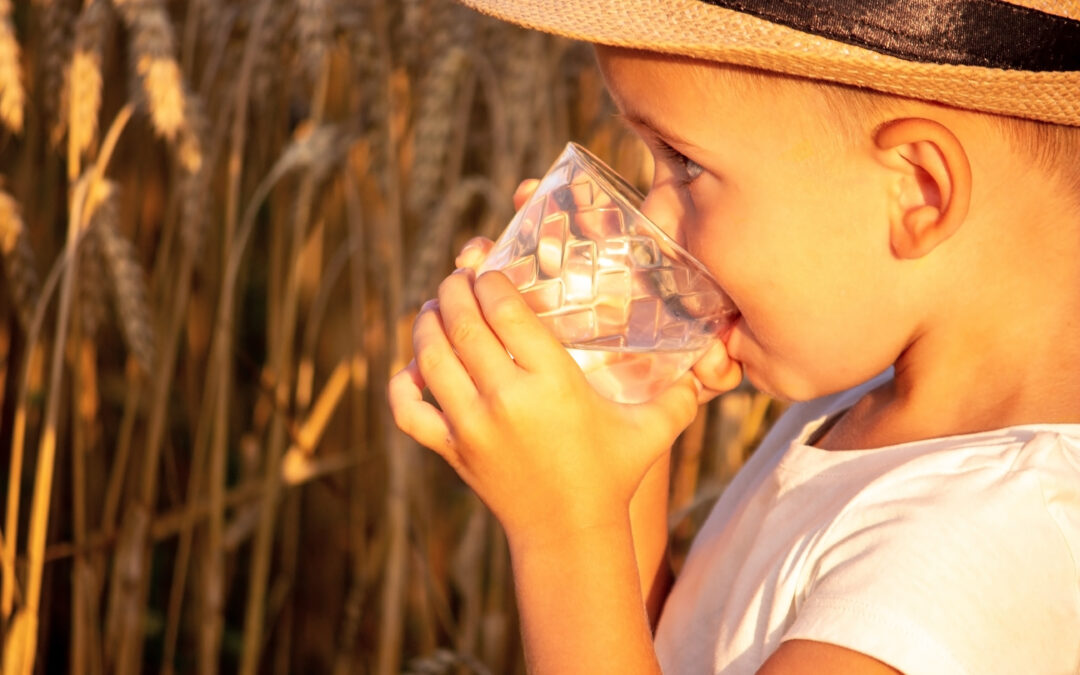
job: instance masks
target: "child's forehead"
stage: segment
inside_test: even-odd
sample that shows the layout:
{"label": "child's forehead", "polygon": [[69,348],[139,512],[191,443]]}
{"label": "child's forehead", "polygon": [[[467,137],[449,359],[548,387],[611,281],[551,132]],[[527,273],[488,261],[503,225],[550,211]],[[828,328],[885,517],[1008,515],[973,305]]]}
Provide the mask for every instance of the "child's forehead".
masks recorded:
{"label": "child's forehead", "polygon": [[613,79],[615,86],[656,83],[655,77],[663,76],[666,83],[708,92],[745,94],[758,93],[773,96],[815,96],[823,85],[816,81],[720,62],[702,60],[659,52],[594,45],[597,61],[604,73]]}
{"label": "child's forehead", "polygon": [[742,67],[661,53],[602,46],[596,46],[596,57],[610,92],[616,103],[624,113],[637,113],[643,108],[651,108],[658,114],[672,115],[687,106],[695,108],[694,115],[700,117],[714,117],[734,106],[745,109],[803,109],[808,113],[824,106],[823,90],[815,82]]}

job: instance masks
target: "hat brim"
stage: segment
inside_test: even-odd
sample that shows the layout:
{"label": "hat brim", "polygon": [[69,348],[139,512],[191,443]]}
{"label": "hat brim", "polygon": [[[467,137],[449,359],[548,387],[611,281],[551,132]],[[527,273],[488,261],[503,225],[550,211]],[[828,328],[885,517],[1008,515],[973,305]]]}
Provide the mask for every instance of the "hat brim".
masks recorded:
{"label": "hat brim", "polygon": [[745,66],[802,77],[825,80],[963,108],[1080,127],[1080,71],[1038,72],[912,61],[803,32],[756,17],[696,0],[577,0],[459,0],[463,4],[494,17],[532,29],[592,43],[647,50]]}

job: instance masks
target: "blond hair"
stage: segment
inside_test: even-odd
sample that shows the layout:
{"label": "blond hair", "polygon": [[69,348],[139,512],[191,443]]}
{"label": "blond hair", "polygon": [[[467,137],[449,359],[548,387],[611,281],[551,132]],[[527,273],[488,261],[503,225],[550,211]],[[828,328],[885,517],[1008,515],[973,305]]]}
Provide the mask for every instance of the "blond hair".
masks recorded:
{"label": "blond hair", "polygon": [[[988,131],[1004,139],[1020,164],[1026,168],[1038,170],[1057,183],[1063,192],[1071,197],[1071,201],[1080,209],[1080,127],[1063,125],[963,109],[963,112],[981,120]],[[823,82],[818,82],[816,87],[841,124],[842,130],[849,136],[865,134],[867,130],[884,121],[887,116],[913,104],[929,107],[951,108],[940,104],[897,96],[868,89]]]}

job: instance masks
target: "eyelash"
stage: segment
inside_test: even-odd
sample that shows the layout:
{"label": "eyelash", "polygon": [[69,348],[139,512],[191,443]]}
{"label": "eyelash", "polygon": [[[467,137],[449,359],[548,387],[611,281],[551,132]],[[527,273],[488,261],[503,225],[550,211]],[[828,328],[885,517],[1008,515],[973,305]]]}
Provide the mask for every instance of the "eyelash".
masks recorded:
{"label": "eyelash", "polygon": [[[656,144],[657,148],[667,163],[681,168],[681,175],[676,178],[680,187],[687,187],[691,184],[704,172],[704,168],[678,151],[662,140],[656,139]],[[696,171],[691,175],[692,168]]]}

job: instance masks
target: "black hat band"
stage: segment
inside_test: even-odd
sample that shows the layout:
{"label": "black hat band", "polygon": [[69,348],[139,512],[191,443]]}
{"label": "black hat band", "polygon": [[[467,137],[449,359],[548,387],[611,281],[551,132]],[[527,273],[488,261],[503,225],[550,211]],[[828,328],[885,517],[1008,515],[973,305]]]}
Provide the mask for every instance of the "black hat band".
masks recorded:
{"label": "black hat band", "polygon": [[745,13],[804,32],[911,61],[1015,70],[1055,72],[1080,70],[1080,21],[997,0],[698,0],[708,4]]}

